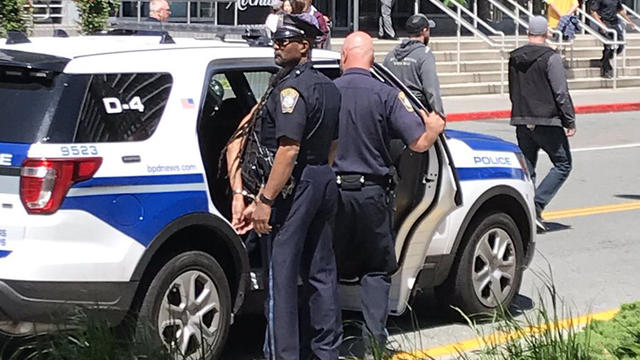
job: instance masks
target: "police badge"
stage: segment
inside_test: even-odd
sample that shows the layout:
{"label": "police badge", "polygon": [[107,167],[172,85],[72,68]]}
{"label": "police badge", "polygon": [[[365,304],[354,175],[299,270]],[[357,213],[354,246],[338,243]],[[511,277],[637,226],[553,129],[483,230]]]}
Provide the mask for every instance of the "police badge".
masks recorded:
{"label": "police badge", "polygon": [[299,92],[293,88],[284,88],[280,93],[280,97],[281,107],[282,113],[286,114],[289,113],[293,113],[297,102],[299,98]]}
{"label": "police badge", "polygon": [[411,104],[411,103],[404,92],[400,91],[398,94],[398,98],[408,112],[414,112],[414,110]]}

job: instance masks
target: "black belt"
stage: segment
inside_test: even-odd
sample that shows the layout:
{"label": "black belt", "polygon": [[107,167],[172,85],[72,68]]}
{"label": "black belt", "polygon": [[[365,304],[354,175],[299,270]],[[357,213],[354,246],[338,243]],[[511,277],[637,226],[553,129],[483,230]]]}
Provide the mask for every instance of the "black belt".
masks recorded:
{"label": "black belt", "polygon": [[393,185],[393,179],[390,175],[385,176],[365,174],[348,174],[342,173],[337,175],[337,183],[340,188],[346,190],[358,190],[366,186],[380,186],[386,189],[391,189]]}

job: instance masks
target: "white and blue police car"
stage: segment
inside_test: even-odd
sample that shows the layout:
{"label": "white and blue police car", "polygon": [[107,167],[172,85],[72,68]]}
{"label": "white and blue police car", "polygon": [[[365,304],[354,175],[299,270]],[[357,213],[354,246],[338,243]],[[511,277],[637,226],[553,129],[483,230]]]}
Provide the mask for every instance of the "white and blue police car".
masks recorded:
{"label": "white and blue police car", "polygon": [[[31,38],[13,37],[0,46],[0,332],[16,336],[47,328],[76,307],[100,310],[116,325],[130,314],[151,321],[158,339],[166,344],[176,341],[183,353],[198,359],[204,342],[209,345],[206,358],[219,358],[230,327],[248,292],[261,286],[261,249],[249,250],[228,223],[230,195],[219,156],[231,134],[266,89],[270,75],[276,70],[272,49],[232,39],[202,40],[164,36],[103,35],[97,36]],[[416,154],[394,143],[394,155],[399,176],[395,216],[399,269],[393,276],[391,312],[402,314],[417,289],[434,287],[442,300],[475,314],[510,302],[518,291],[523,273],[535,250],[534,191],[518,147],[494,137],[449,130],[426,154]],[[339,75],[339,54],[318,49],[313,55],[315,66],[333,79]],[[343,308],[359,310],[359,285],[346,282],[340,285]],[[380,81],[402,88],[395,78],[380,65],[371,70]]]}

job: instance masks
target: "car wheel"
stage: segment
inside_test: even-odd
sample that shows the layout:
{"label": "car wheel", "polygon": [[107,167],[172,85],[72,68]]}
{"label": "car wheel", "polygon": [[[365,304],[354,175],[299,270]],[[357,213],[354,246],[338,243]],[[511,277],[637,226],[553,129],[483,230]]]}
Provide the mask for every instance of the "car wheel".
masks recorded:
{"label": "car wheel", "polygon": [[231,311],[231,300],[229,286],[225,275],[221,267],[215,259],[206,253],[198,251],[189,251],[176,256],[164,265],[153,279],[143,299],[138,318],[137,331],[148,329],[144,334],[151,342],[163,344],[176,359],[198,360],[219,358],[229,331]]}
{"label": "car wheel", "polygon": [[519,291],[524,268],[523,259],[523,245],[521,236],[517,226],[512,218],[504,213],[491,213],[472,222],[465,233],[459,252],[447,282],[437,289],[440,301],[457,307],[466,314],[471,315],[486,313],[494,310],[499,306],[508,306]]}

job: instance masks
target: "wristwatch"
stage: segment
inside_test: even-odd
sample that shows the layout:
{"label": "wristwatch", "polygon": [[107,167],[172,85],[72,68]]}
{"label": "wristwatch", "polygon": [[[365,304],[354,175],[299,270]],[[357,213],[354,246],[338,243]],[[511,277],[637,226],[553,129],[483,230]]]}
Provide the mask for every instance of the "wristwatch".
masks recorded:
{"label": "wristwatch", "polygon": [[258,200],[263,203],[269,206],[273,206],[272,205],[274,201],[268,198],[262,193],[260,193],[258,197]]}

